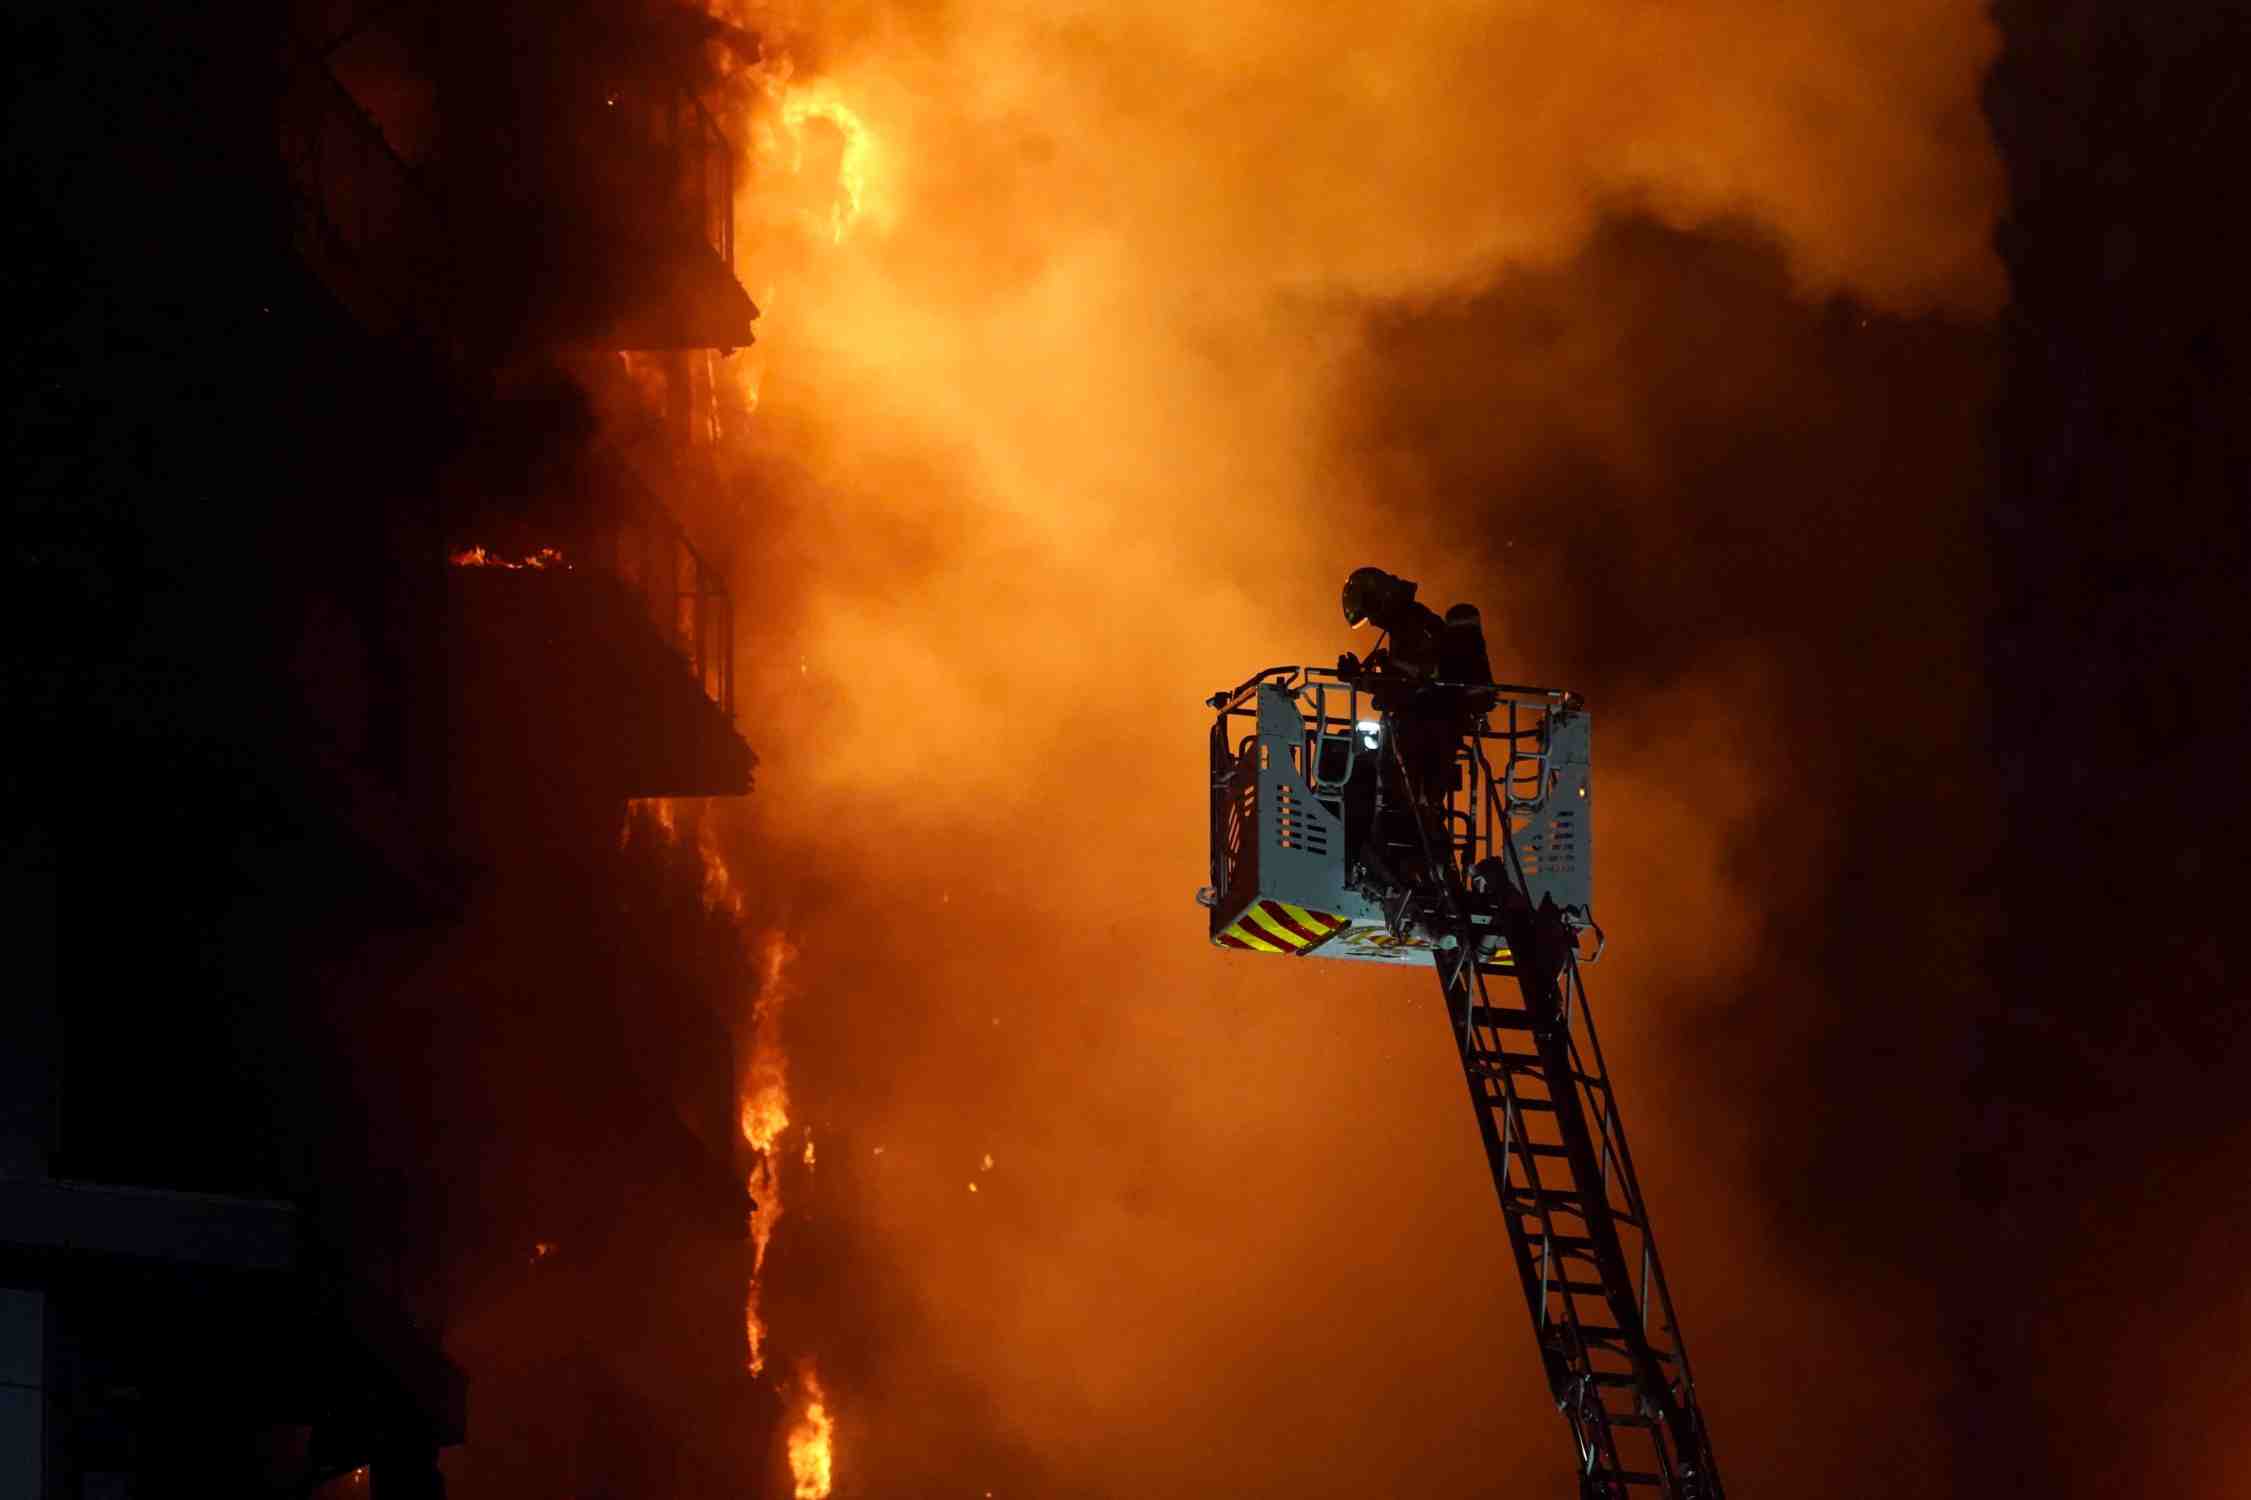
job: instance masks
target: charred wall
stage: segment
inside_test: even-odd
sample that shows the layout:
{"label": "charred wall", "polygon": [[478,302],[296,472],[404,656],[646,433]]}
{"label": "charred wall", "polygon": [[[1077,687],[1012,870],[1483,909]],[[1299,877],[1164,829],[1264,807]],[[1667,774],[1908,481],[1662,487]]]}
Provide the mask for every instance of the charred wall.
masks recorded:
{"label": "charred wall", "polygon": [[[587,578],[547,577],[541,610],[464,600],[447,549],[482,517],[557,529],[613,498],[599,483],[565,483],[593,438],[523,391],[568,384],[547,344],[580,328],[522,313],[473,350],[378,327],[302,248],[303,203],[275,151],[290,17],[269,6],[213,18],[50,6],[12,17],[8,247],[15,578],[24,623],[8,652],[10,859],[34,888],[21,1024],[11,1016],[7,1173],[19,1180],[215,1195],[287,1227],[281,1262],[221,1298],[153,1241],[86,1253],[5,1241],[0,1281],[42,1290],[56,1318],[54,1494],[98,1473],[134,1473],[142,1494],[195,1493],[268,1462],[276,1431],[315,1434],[270,1472],[300,1484],[310,1463],[366,1459],[367,1412],[290,1399],[284,1369],[338,1366],[391,1389],[397,1359],[454,1360],[494,1422],[447,1463],[462,1494],[504,1487],[693,1491],[757,1469],[764,1422],[738,1421],[745,1197],[733,1154],[732,949],[710,934],[693,849],[620,846],[627,796],[747,788],[749,752],[642,612]],[[464,638],[531,615],[560,623],[507,665],[514,715],[464,681]],[[104,1393],[142,1388],[154,1406],[199,1386],[192,1442],[164,1439]],[[379,1350],[341,1310],[375,1303],[397,1338]],[[489,480],[496,450],[533,478],[502,494]],[[683,758],[721,770],[671,785],[648,772]],[[227,1360],[157,1356],[229,1342]],[[120,1303],[117,1277],[156,1290]]]}

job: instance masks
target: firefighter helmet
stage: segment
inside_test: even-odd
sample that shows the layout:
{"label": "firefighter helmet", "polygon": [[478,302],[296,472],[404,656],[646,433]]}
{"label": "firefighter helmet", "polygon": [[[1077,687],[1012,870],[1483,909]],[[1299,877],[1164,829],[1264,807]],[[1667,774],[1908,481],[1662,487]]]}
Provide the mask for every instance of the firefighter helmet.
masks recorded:
{"label": "firefighter helmet", "polygon": [[1387,621],[1402,607],[1414,599],[1417,583],[1399,578],[1375,567],[1363,567],[1353,571],[1344,585],[1342,596],[1343,613],[1348,624],[1356,628],[1369,620],[1375,621],[1379,628],[1387,628]]}

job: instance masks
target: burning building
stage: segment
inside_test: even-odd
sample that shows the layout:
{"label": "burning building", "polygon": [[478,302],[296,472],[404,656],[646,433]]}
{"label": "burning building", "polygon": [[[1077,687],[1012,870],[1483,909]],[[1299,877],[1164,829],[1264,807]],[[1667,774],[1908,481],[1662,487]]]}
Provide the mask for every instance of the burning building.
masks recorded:
{"label": "burning building", "polygon": [[[1492,1199],[1439,1029],[1353,977],[1216,967],[1188,895],[1202,861],[1201,697],[1259,642],[1321,650],[1340,576],[1375,560],[1486,608],[1497,663],[1584,689],[1605,719],[1605,1001],[1652,1198],[1701,1205],[1665,1230],[1731,1478],[1767,1493],[2207,1492],[2228,1477],[2242,1014],[2225,870],[2237,842],[2245,318],[2208,164],[2230,158],[2242,27],[2185,4],[1389,5],[645,3],[281,4],[177,16],[36,0],[11,12],[10,443],[17,463],[8,858],[32,935],[0,989],[0,1496],[348,1486],[492,1493],[1472,1494],[1560,1487],[1567,1477],[1498,1255]],[[2058,919],[2109,922],[2113,953],[2047,935]],[[787,1070],[761,1040],[787,998]]]}
{"label": "burning building", "polygon": [[740,1377],[750,1209],[736,1136],[736,996],[754,989],[753,960],[705,907],[694,846],[618,835],[634,799],[743,797],[756,759],[736,725],[730,559],[707,538],[723,486],[709,446],[714,371],[752,341],[757,309],[734,275],[735,150],[698,99],[699,22],[665,7],[288,4],[165,18],[62,7],[24,18],[22,115],[38,134],[39,212],[16,225],[28,328],[18,541],[31,599],[57,628],[10,695],[32,732],[12,791],[11,865],[31,897],[0,1080],[0,1494],[37,1498],[373,1491],[704,1494],[758,1473],[783,1403]]}

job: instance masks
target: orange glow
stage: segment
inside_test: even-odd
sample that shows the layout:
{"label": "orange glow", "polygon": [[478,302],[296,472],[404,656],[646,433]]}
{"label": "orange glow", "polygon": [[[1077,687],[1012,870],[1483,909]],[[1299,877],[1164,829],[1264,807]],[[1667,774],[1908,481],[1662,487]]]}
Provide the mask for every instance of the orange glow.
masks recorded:
{"label": "orange glow", "polygon": [[788,993],[787,969],[797,952],[783,933],[770,931],[762,939],[765,976],[754,1005],[752,1043],[741,1113],[741,1127],[745,1141],[761,1156],[771,1155],[790,1122],[786,1062],[780,1039],[780,1021]]}
{"label": "orange glow", "polygon": [[799,179],[806,173],[809,139],[816,124],[833,131],[840,144],[833,182],[814,220],[832,245],[841,245],[872,204],[871,194],[879,177],[880,148],[873,132],[833,78],[821,77],[800,78],[794,59],[785,51],[740,70],[764,106],[757,111],[747,133],[758,177],[770,181],[780,174]]}
{"label": "orange glow", "polygon": [[663,366],[652,355],[630,351],[620,351],[618,357],[623,368],[652,410],[663,410],[667,402],[667,382]]}
{"label": "orange glow", "polygon": [[754,1278],[747,1288],[745,1306],[746,1368],[752,1376],[763,1374],[765,1363],[764,1349],[768,1332],[760,1313],[761,1286]]}
{"label": "orange glow", "polygon": [[[788,969],[797,952],[784,933],[770,930],[758,939],[761,981],[752,1009],[749,1057],[740,1105],[740,1129],[753,1155],[747,1186],[755,1206],[749,1226],[754,1251],[751,1276],[745,1299],[746,1367],[754,1375],[764,1372],[766,1332],[760,1309],[766,1260],[784,1207],[781,1141],[790,1124],[785,1055],[781,1045],[780,1022],[788,991]],[[706,841],[706,899],[741,919],[741,896],[716,846]]]}
{"label": "orange glow", "polygon": [[789,1125],[786,1083],[776,1080],[763,1086],[742,1104],[742,1129],[745,1140],[760,1154],[770,1153],[781,1135]]}
{"label": "orange glow", "polygon": [[830,226],[832,242],[840,245],[865,208],[872,141],[865,124],[836,94],[836,90],[823,79],[810,88],[782,86],[781,93],[781,118],[791,137],[793,152],[791,171],[802,172],[804,125],[816,119],[830,123],[843,135],[845,142],[837,178],[838,194],[831,208]]}
{"label": "orange glow", "polygon": [[804,1405],[786,1440],[796,1500],[825,1500],[832,1492],[834,1466],[833,1421],[827,1407],[827,1398],[811,1359],[800,1362],[798,1374]]}
{"label": "orange glow", "polygon": [[[747,1224],[754,1255],[744,1295],[745,1366],[753,1376],[765,1372],[768,1330],[761,1312],[765,1269],[775,1230],[784,1213],[784,1139],[792,1124],[781,1022],[790,992],[790,969],[798,953],[788,935],[780,930],[750,931],[745,893],[719,842],[714,814],[707,807],[694,817],[694,844],[700,867],[700,900],[706,911],[724,919],[735,931],[752,963],[757,982],[739,1043],[742,1068],[737,1104],[739,1130],[750,1157],[745,1186],[754,1205]],[[648,799],[629,806],[628,833],[633,816],[646,817],[672,843],[680,833],[680,813],[670,799]],[[809,1131],[799,1154],[808,1170],[816,1159]]]}
{"label": "orange glow", "polygon": [[672,800],[667,798],[628,799],[618,832],[618,847],[622,850],[630,844],[636,821],[645,821],[654,826],[666,844],[675,843],[678,833],[678,819]]}
{"label": "orange glow", "polygon": [[723,914],[739,922],[744,915],[744,902],[730,869],[716,842],[716,834],[710,819],[699,820],[697,828],[697,849],[703,872],[702,899],[706,910]]}
{"label": "orange glow", "polygon": [[[852,1123],[823,1192],[884,1195],[826,1223],[926,1320],[884,1346],[905,1372],[961,1371],[979,1399],[1044,1437],[1089,1408],[1118,1415],[1096,1442],[1183,1425],[1179,1372],[1210,1366],[1274,1308],[1206,1252],[1215,1232],[1258,1245],[1260,1262],[1335,1244],[1333,1178],[1242,1144],[1299,1139],[1266,1069],[1308,977],[1213,966],[1187,899],[1202,863],[1200,695],[1269,662],[1342,647],[1334,588],[1351,566],[1378,561],[1488,609],[1495,663],[1552,664],[1558,628],[1495,597],[1505,580],[1446,525],[1461,515],[1406,453],[1394,473],[1339,447],[1374,315],[1533,283],[1527,338],[1562,340],[1537,363],[1515,350],[1429,376],[1512,416],[1491,425],[1493,525],[1513,524],[1519,473],[1560,442],[1600,466],[1651,461],[1611,359],[1644,306],[1583,299],[1569,268],[1620,203],[1681,231],[1748,223],[1773,239],[1798,285],[1895,309],[1980,309],[2002,291],[1989,245],[1995,168],[1968,130],[1994,33],[1970,0],[1908,0],[1918,47],[1854,49],[1841,0],[1801,8],[1336,6],[1305,14],[1151,0],[1038,7],[824,7],[708,0],[770,43],[764,59],[739,70],[722,126],[742,150],[738,272],[764,313],[721,420],[759,486],[727,541],[760,612],[741,626],[755,738],[779,788],[757,808],[775,860],[800,860],[821,893],[792,914],[805,965],[763,986],[738,1107],[760,1209],[754,1263],[763,1277],[781,1192],[792,1109]],[[1341,1114],[1378,1113],[1462,1145],[1459,1085],[1425,1067],[1436,1043],[1340,1001],[1367,1053],[1289,1052]],[[895,1045],[796,1011],[794,1075],[762,1043],[789,982],[901,1019]],[[1672,960],[1696,927],[1671,915],[1683,888],[1733,903],[1724,878],[1665,866],[1666,909],[1615,883],[1604,899],[1663,917],[1635,928],[1642,952]],[[1138,1493],[1198,1493],[1197,1440],[1104,1447]],[[855,1400],[854,1477],[912,1464],[871,1380]],[[1337,964],[1316,982],[1389,1011],[1427,997]],[[1663,824],[1682,850],[1723,843],[1737,810],[1706,803]],[[845,1102],[810,1093],[882,1051],[914,1058]],[[1620,778],[1612,814],[1654,830],[1652,787],[1684,776],[1644,761],[1638,797]],[[1365,1357],[1447,1338],[1412,1300]],[[780,1269],[747,1298],[755,1369],[767,1358],[759,1298],[785,1329]],[[1458,1242],[1498,1249],[1489,1201],[1468,1193]],[[1084,1171],[1131,1121],[1133,1171]],[[1275,1174],[1257,1214],[1231,1210],[1250,1170]],[[1249,1393],[1203,1412],[1221,1430],[1262,1412]],[[1327,1262],[1295,1264],[1292,1291],[1348,1281]],[[1089,1363],[1121,1323],[1165,1334]],[[1182,1316],[1184,1285],[1242,1319]],[[1055,1141],[1033,1149],[1009,1125],[1051,1119]],[[1047,1007],[1065,983],[1117,1005]],[[823,1311],[839,1325],[868,1314],[833,1290]],[[1207,1018],[1249,1014],[1259,1047]],[[1177,1063],[1157,1103],[1142,1073]],[[1011,1157],[1004,1188],[984,1146]]]}

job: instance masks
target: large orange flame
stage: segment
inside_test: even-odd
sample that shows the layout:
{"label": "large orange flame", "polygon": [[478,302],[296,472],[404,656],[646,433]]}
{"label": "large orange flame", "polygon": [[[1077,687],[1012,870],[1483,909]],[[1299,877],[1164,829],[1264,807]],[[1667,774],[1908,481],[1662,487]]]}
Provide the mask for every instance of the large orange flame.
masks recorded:
{"label": "large orange flame", "polygon": [[799,78],[793,57],[780,51],[739,69],[737,76],[749,84],[759,102],[746,131],[756,165],[755,178],[802,177],[806,166],[808,126],[817,121],[834,130],[842,142],[833,195],[827,206],[824,228],[831,243],[839,244],[871,208],[880,150],[876,137],[833,79],[822,77]]}
{"label": "large orange flame", "polygon": [[755,1158],[749,1177],[749,1190],[756,1207],[749,1222],[753,1247],[752,1277],[746,1295],[747,1367],[753,1375],[763,1373],[766,1329],[759,1313],[764,1268],[774,1231],[783,1211],[781,1137],[790,1124],[785,1062],[779,1039],[779,1020],[786,993],[786,968],[795,951],[779,932],[765,935],[765,978],[754,1006],[751,1057],[741,1109],[741,1131]]}
{"label": "large orange flame", "polygon": [[754,1156],[748,1187],[756,1207],[749,1222],[753,1248],[752,1276],[746,1294],[746,1364],[752,1375],[763,1373],[766,1330],[759,1310],[765,1264],[774,1231],[783,1211],[781,1138],[790,1125],[785,1058],[781,1048],[779,1023],[787,992],[787,969],[796,952],[784,934],[770,931],[762,938],[763,978],[753,1008],[751,1049],[741,1106],[741,1131]]}
{"label": "large orange flame", "polygon": [[786,1440],[796,1500],[828,1500],[834,1481],[833,1420],[827,1408],[827,1398],[811,1358],[799,1362],[799,1380],[804,1404]]}
{"label": "large orange flame", "polygon": [[[782,1047],[781,1018],[789,992],[789,969],[798,952],[785,932],[771,930],[743,939],[755,954],[759,986],[752,1000],[747,1053],[739,1095],[739,1128],[752,1157],[746,1184],[754,1206],[748,1226],[753,1248],[753,1263],[744,1306],[746,1369],[754,1376],[765,1372],[767,1330],[761,1311],[764,1271],[775,1228],[783,1214],[783,1140],[791,1125],[786,1056]],[[701,900],[705,908],[743,931],[747,923],[745,897],[719,844],[711,817],[695,817],[695,845],[701,867]],[[645,817],[670,844],[680,835],[680,814],[670,799],[649,799],[631,803],[621,839],[630,836],[634,818]],[[815,1159],[809,1130],[800,1150],[808,1170]]]}

